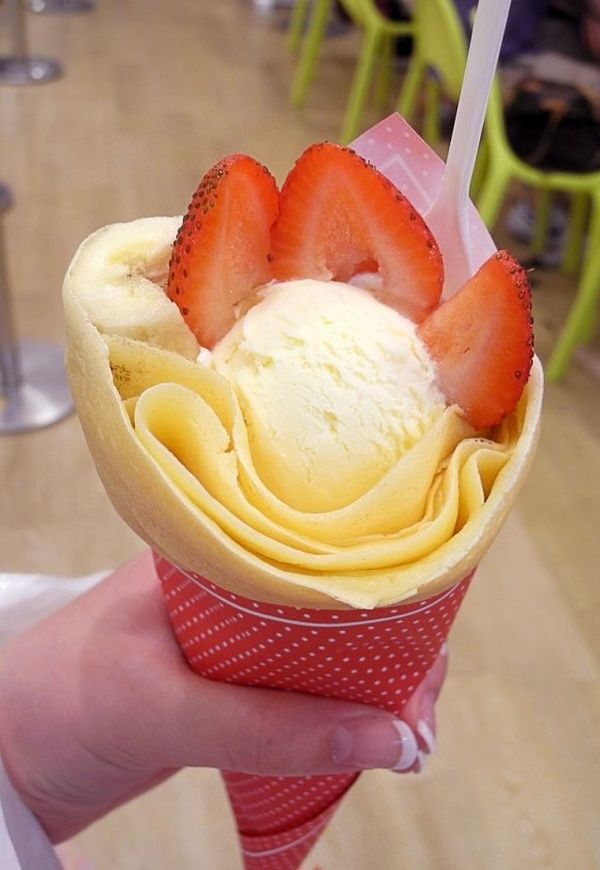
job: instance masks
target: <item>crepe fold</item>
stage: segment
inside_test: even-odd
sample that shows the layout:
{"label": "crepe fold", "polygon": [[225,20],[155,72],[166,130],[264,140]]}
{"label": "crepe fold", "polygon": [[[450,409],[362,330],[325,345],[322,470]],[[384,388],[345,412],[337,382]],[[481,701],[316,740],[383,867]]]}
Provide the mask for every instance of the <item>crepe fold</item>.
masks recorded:
{"label": "crepe fold", "polygon": [[99,474],[117,511],[136,533],[173,564],[213,580],[227,590],[253,600],[315,608],[371,608],[434,595],[470,573],[487,550],[511,506],[534,454],[539,425],[543,377],[537,358],[519,406],[499,427],[481,438],[454,408],[448,408],[426,435],[396,462],[376,484],[354,501],[328,513],[304,513],[282,502],[265,485],[259,457],[253,456],[244,418],[229,382],[216,371],[195,362],[199,348],[178,310],[163,292],[170,250],[181,218],[148,218],[103,228],[82,243],[67,272],[63,292],[68,337],[67,366],[79,416]]}

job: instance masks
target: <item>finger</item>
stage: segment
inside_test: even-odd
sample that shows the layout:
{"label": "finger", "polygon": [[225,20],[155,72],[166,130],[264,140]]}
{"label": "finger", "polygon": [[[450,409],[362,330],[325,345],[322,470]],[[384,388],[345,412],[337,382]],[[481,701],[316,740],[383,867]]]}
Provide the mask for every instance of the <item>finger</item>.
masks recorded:
{"label": "finger", "polygon": [[[387,768],[403,771],[411,769],[417,757],[417,744],[415,735],[405,722],[396,719],[389,713],[362,705],[280,690],[234,686],[210,681],[189,673],[184,680],[171,683],[171,698],[163,698],[156,708],[155,728],[145,737],[146,745],[139,748],[155,763],[159,762],[165,767],[206,766],[248,773],[287,776],[336,773],[372,768]],[[164,717],[163,710],[171,711]]]}
{"label": "finger", "polygon": [[447,654],[447,647],[444,643],[442,650],[436,659],[433,665],[402,711],[402,717],[413,730],[417,737],[420,755],[418,761],[422,767],[425,757],[434,751],[436,738],[435,704],[441,691],[446,674],[448,661]]}

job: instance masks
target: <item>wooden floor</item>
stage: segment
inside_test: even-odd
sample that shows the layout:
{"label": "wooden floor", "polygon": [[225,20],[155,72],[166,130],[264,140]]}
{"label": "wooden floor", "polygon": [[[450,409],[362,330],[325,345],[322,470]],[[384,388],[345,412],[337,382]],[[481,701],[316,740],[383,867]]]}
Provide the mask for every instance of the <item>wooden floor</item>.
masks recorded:
{"label": "wooden floor", "polygon": [[[548,387],[539,457],[513,514],[481,569],[451,639],[451,670],[439,709],[439,750],[421,778],[369,773],[356,785],[305,867],[333,870],[592,870],[600,866],[600,383],[578,363],[561,384]],[[19,334],[62,342],[59,290],[65,268],[79,240],[101,224],[145,215],[181,213],[204,169],[226,153],[243,150],[267,163],[281,180],[298,153],[312,141],[336,137],[357,43],[352,35],[331,40],[305,110],[293,112],[287,103],[292,64],[276,21],[255,14],[249,1],[235,0],[98,0],[96,12],[82,16],[28,16],[32,48],[64,62],[65,78],[53,84],[23,88],[0,87],[0,176],[12,186],[17,205],[3,220]],[[0,550],[3,569],[79,574],[113,565],[137,552],[141,545],[114,513],[98,481],[75,418],[42,432],[0,440]],[[77,839],[96,870],[234,870],[239,867],[231,820],[216,772],[190,770],[92,827]],[[539,350],[544,358],[567,308],[575,284],[548,272],[536,274],[535,304]],[[0,5],[0,52],[6,42]]]}

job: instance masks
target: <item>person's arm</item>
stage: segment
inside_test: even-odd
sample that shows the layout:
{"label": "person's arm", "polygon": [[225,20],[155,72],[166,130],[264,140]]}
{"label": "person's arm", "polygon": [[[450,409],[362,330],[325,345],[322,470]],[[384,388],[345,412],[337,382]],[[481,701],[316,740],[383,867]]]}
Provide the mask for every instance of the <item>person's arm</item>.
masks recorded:
{"label": "person's arm", "polygon": [[159,783],[183,766],[205,766],[268,775],[299,775],[341,772],[380,767],[406,772],[419,770],[419,751],[429,751],[435,731],[434,705],[445,675],[446,659],[442,654],[403,712],[403,722],[383,711],[359,704],[282,691],[234,686],[203,679],[189,670],[171,631],[149,552],[123,567],[73,603],[6,644],[0,651],[0,753],[11,782],[55,844],[69,837],[114,808]]}

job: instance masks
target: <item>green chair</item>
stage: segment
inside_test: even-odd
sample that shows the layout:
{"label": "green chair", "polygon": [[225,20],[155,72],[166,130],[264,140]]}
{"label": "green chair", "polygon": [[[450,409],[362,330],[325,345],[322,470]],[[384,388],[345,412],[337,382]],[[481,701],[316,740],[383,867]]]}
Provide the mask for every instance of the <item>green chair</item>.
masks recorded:
{"label": "green chair", "polygon": [[478,204],[481,215],[490,227],[495,221],[511,180],[516,179],[536,189],[538,193],[538,220],[533,242],[533,250],[541,250],[546,236],[551,195],[556,192],[570,195],[571,207],[562,267],[565,272],[572,273],[577,269],[582,251],[587,211],[589,206],[589,231],[576,295],[546,367],[548,380],[558,380],[565,372],[577,345],[589,339],[593,331],[598,298],[600,294],[600,259],[597,254],[600,237],[600,172],[583,173],[550,172],[533,168],[522,161],[513,151],[506,135],[500,90],[496,85],[496,94],[490,105],[486,122],[488,157],[488,165]]}
{"label": "green chair", "polygon": [[466,60],[466,42],[461,23],[451,2],[447,0],[416,0],[413,11],[413,48],[409,65],[402,87],[397,109],[403,117],[413,122],[419,95],[424,95],[423,135],[428,144],[435,145],[440,140],[439,123],[439,104],[442,91],[456,104],[460,93]]}
{"label": "green chair", "polygon": [[[412,22],[394,22],[385,17],[380,11],[373,0],[341,0],[342,5],[353,21],[363,32],[362,44],[343,121],[340,139],[345,144],[356,137],[378,60],[380,66],[375,98],[378,106],[385,105],[390,89],[395,38],[414,34]],[[314,75],[319,53],[334,0],[314,0],[310,9],[308,0],[296,0],[288,33],[289,44],[294,49],[302,42],[291,88],[291,102],[294,107],[302,106]],[[301,35],[306,23],[306,32],[301,42]]]}
{"label": "green chair", "polygon": [[[518,180],[535,189],[538,201],[536,224],[532,246],[534,251],[541,251],[545,242],[552,194],[558,192],[571,196],[571,208],[562,268],[571,273],[578,269],[588,206],[590,210],[588,239],[576,296],[549,360],[546,370],[548,379],[559,379],[565,372],[576,346],[591,336],[600,288],[600,259],[595,253],[600,243],[600,172],[582,174],[544,171],[529,166],[514,153],[507,137],[500,85],[497,79],[493,87],[487,114],[481,159],[476,170],[479,176],[477,199],[478,209],[489,229],[493,227],[511,181]],[[422,88],[425,95],[424,135],[430,142],[436,140],[440,89],[456,101],[466,60],[466,42],[460,21],[451,0],[416,0],[413,15],[415,30],[413,52],[397,108],[409,121],[413,116],[418,92]],[[430,70],[435,70],[435,78],[431,77]]]}
{"label": "green chair", "polygon": [[292,11],[288,28],[287,36],[289,49],[293,52],[297,51],[300,45],[302,39],[302,35],[309,15],[310,0],[295,0]]}

